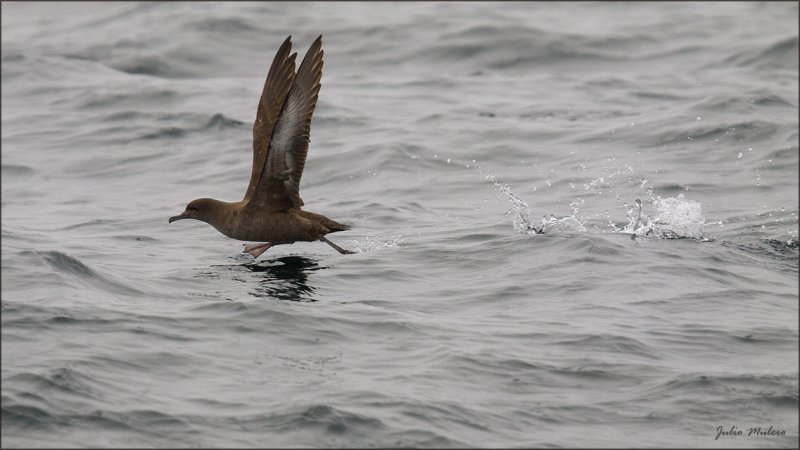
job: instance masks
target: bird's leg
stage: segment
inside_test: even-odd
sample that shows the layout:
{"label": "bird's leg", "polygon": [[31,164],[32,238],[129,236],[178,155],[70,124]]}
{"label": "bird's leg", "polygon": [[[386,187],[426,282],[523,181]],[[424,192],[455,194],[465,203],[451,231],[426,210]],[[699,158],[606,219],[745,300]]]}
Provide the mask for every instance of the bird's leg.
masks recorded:
{"label": "bird's leg", "polygon": [[322,241],[330,245],[331,246],[340,253],[343,254],[352,254],[356,253],[356,252],[344,249],[335,244],[323,236],[323,237],[320,238],[320,241]]}
{"label": "bird's leg", "polygon": [[266,243],[252,244],[244,244],[244,248],[243,252],[250,253],[255,259],[259,256],[272,246],[273,246],[273,243],[267,242]]}

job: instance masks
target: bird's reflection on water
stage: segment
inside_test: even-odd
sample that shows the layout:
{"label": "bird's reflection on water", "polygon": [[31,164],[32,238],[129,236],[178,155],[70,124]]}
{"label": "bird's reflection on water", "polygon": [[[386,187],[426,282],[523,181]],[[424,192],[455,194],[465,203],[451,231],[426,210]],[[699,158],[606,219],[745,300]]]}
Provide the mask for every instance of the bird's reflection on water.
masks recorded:
{"label": "bird's reflection on water", "polygon": [[[311,259],[301,256],[287,256],[254,262],[250,256],[237,255],[234,259],[239,263],[235,264],[211,266],[223,268],[235,273],[252,273],[253,278],[234,275],[233,280],[245,283],[249,286],[257,285],[247,293],[255,297],[301,302],[317,302],[313,295],[317,288],[308,283],[308,276],[310,272],[326,268],[319,265],[317,260]],[[207,278],[217,278],[224,277],[219,271],[215,270],[196,274],[196,276]],[[243,259],[248,261],[243,263]]]}
{"label": "bird's reflection on water", "polygon": [[240,266],[245,268],[259,276],[259,284],[254,290],[250,292],[252,296],[300,302],[313,302],[318,301],[312,296],[316,288],[308,283],[308,273],[324,268],[318,264],[318,261],[301,256],[287,256],[263,261],[256,263],[244,264]]}

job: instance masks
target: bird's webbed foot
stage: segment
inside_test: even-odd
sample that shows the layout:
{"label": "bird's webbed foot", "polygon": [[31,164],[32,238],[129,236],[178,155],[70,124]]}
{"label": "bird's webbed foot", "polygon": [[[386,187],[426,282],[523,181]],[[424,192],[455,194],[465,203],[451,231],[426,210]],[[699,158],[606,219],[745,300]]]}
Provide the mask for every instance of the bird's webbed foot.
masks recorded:
{"label": "bird's webbed foot", "polygon": [[262,254],[274,244],[270,242],[265,243],[251,244],[244,244],[244,248],[243,252],[251,254],[255,259]]}

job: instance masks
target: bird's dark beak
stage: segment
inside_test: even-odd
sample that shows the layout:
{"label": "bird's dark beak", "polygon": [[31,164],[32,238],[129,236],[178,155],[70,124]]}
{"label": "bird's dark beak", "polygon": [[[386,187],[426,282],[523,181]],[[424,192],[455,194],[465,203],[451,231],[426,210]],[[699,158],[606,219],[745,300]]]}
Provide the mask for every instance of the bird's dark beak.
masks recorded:
{"label": "bird's dark beak", "polygon": [[173,216],[169,218],[169,223],[171,223],[178,220],[185,219],[190,217],[188,213],[186,212],[184,212],[179,215]]}

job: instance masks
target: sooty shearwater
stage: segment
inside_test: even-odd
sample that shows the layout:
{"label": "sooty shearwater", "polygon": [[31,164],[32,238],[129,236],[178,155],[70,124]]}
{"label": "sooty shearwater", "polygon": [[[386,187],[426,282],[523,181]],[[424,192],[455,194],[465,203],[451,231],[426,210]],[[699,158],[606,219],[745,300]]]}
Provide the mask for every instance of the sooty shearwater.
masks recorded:
{"label": "sooty shearwater", "polygon": [[330,233],[347,230],[349,226],[337,222],[322,215],[302,210],[303,202],[299,195],[299,185],[308,151],[311,120],[318,96],[323,64],[323,53],[320,35],[312,44],[295,74],[295,53],[291,53],[291,35],[280,47],[270,67],[259,103],[253,130],[253,164],[250,182],[243,200],[236,202],[225,202],[208,198],[197,199],[190,202],[183,213],[169,218],[169,222],[190,218],[206,222],[225,235],[238,240],[262,242],[254,244],[245,244],[244,251],[256,258],[272,246],[303,241],[324,241],[342,254],[354,253],[338,246],[324,236]]}

